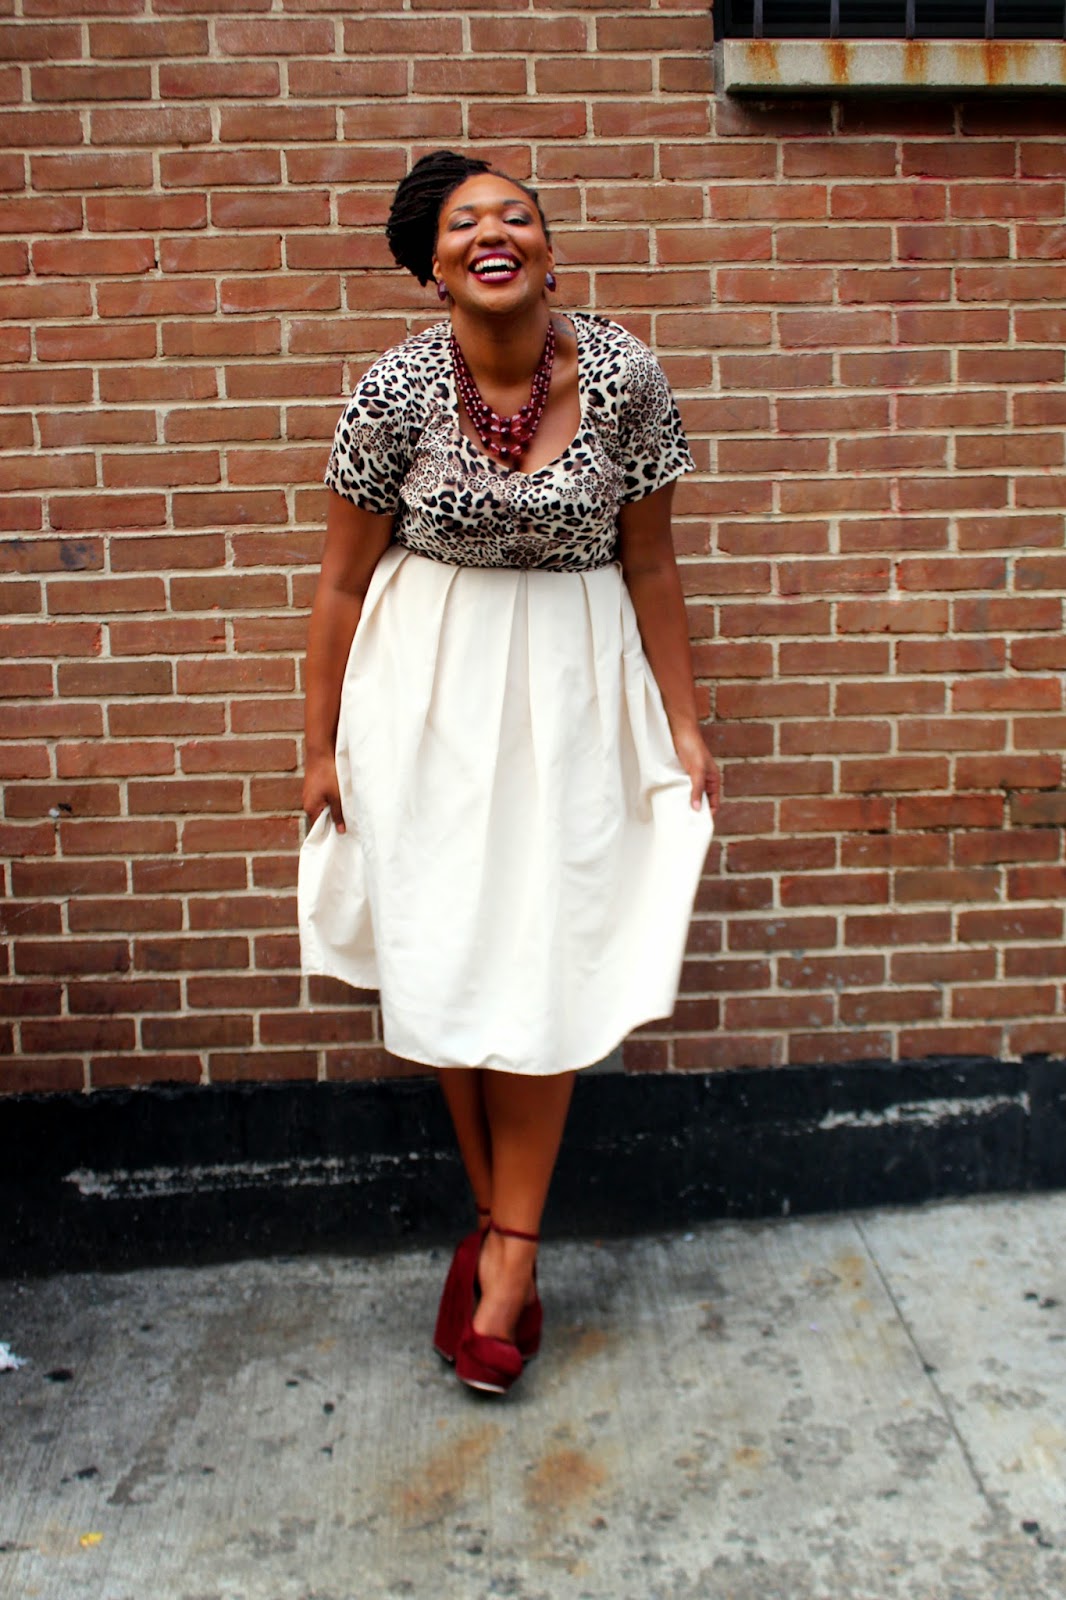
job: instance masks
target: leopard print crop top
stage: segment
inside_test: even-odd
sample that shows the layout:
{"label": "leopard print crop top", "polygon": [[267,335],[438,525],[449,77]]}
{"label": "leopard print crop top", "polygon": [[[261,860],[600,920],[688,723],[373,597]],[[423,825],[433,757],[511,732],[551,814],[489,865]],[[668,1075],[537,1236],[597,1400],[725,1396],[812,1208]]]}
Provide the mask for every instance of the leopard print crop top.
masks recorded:
{"label": "leopard print crop top", "polygon": [[661,368],[649,348],[619,325],[588,314],[567,313],[577,336],[580,423],[574,439],[555,460],[530,472],[511,469],[486,454],[460,428],[447,322],[438,323],[385,353],[364,375],[338,422],[324,483],[369,512],[394,513],[393,540],[419,554],[455,565],[580,571],[604,566],[617,559],[617,516],[620,505],[643,497],[694,467],[675,402]]}

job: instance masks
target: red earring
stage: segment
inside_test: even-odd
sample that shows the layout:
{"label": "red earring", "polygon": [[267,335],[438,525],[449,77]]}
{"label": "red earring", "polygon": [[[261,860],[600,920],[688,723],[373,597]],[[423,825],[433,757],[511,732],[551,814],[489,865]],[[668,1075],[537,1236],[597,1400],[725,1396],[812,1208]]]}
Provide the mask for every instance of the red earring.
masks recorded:
{"label": "red earring", "polygon": [[436,285],[438,297],[442,302],[448,300],[449,294],[446,286],[443,281],[437,280]]}

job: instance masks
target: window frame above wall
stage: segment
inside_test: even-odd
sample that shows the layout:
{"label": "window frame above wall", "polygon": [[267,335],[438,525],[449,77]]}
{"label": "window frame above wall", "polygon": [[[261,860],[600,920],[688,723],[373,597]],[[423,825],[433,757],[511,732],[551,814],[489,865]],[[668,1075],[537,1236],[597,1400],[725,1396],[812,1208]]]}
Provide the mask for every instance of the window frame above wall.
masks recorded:
{"label": "window frame above wall", "polygon": [[1066,90],[1066,5],[1057,0],[719,0],[720,34],[718,83],[728,93],[921,91],[1030,90],[1045,93]]}

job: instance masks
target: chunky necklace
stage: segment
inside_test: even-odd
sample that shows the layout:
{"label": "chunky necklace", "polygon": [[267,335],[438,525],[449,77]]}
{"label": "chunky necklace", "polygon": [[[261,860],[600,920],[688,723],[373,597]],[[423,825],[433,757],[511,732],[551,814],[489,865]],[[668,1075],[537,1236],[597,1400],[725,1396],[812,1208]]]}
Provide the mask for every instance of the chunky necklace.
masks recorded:
{"label": "chunky necklace", "polygon": [[463,404],[484,448],[504,461],[518,463],[528,448],[539,425],[546,403],[550,386],[555,346],[554,328],[549,321],[545,346],[532,380],[529,401],[511,416],[501,417],[482,398],[453,332],[450,340],[455,379]]}

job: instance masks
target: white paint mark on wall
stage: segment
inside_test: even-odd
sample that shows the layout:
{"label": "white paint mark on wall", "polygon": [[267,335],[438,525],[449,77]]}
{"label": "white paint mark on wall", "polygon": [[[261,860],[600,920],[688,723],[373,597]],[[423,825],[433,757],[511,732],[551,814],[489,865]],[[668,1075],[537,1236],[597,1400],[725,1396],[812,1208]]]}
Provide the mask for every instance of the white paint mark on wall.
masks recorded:
{"label": "white paint mark on wall", "polygon": [[843,1127],[866,1128],[892,1126],[902,1124],[935,1126],[987,1117],[1011,1109],[1021,1110],[1027,1117],[1031,1108],[1028,1093],[1022,1092],[1014,1095],[991,1095],[971,1098],[937,1099],[898,1103],[880,1109],[851,1112],[828,1112],[817,1124],[819,1130],[827,1131]]}
{"label": "white paint mark on wall", "polygon": [[7,1343],[0,1343],[0,1372],[16,1370],[27,1364],[25,1359],[16,1355]]}
{"label": "white paint mark on wall", "polygon": [[404,1155],[373,1155],[354,1160],[347,1158],[295,1158],[272,1162],[240,1162],[174,1167],[161,1166],[100,1172],[80,1167],[66,1174],[63,1181],[73,1184],[83,1198],[119,1199],[172,1196],[206,1192],[273,1187],[364,1185],[383,1170],[418,1162],[452,1160],[446,1152],[411,1152]]}

